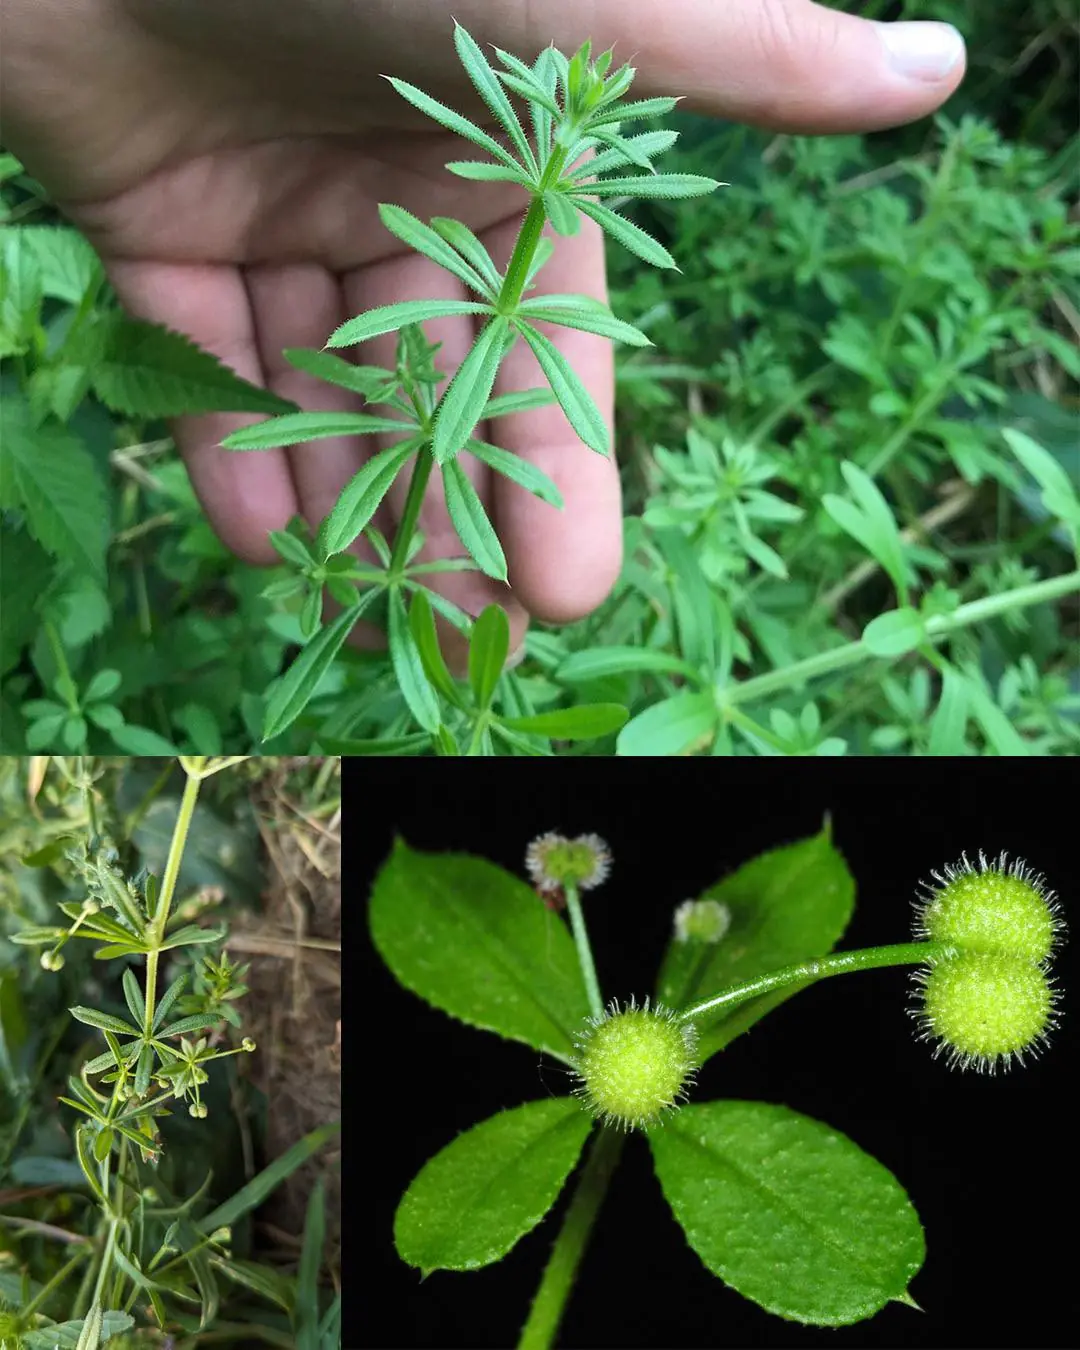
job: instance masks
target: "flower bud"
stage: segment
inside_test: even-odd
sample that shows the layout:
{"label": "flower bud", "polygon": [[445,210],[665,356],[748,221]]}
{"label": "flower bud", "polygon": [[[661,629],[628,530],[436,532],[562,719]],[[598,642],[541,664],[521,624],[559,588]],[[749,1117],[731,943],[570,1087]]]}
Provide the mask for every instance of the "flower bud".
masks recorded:
{"label": "flower bud", "polygon": [[571,840],[555,832],[549,832],[530,842],[526,855],[526,868],[535,886],[542,892],[562,890],[568,883],[575,885],[579,891],[586,891],[602,884],[609,876],[611,865],[611,854],[605,841],[595,834],[587,834]]}

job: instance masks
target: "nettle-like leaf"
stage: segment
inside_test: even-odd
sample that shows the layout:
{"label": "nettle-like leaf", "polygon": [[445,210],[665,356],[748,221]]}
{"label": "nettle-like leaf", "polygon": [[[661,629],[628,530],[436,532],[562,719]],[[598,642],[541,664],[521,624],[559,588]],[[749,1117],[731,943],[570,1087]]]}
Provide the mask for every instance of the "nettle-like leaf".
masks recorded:
{"label": "nettle-like leaf", "polygon": [[650,1131],[649,1140],[660,1185],[689,1243],[708,1269],[737,1291],[776,1315],[806,1323],[840,1327],[871,1316],[891,1300],[907,1298],[908,1285],[926,1257],[922,1226],[904,1190],[890,1172],[841,1133],[782,1106],[754,1102],[720,1101],[683,1107],[663,1128]]}
{"label": "nettle-like leaf", "polygon": [[573,1053],[572,1033],[590,1013],[572,938],[565,926],[553,920],[527,883],[486,860],[460,854],[424,854],[399,841],[375,881],[370,904],[370,926],[375,946],[399,982],[427,1001],[463,1021],[551,1053],[567,1062]]}
{"label": "nettle-like leaf", "polygon": [[398,1253],[408,1264],[419,1267],[425,1276],[437,1269],[472,1270],[498,1261],[546,1216],[576,1163],[593,1123],[576,1098],[538,1100],[500,1113],[466,1131],[431,1159],[411,1183],[396,1212],[394,1234]]}
{"label": "nettle-like leaf", "polygon": [[213,411],[296,412],[297,404],[243,380],[211,353],[200,348],[188,336],[121,314],[114,314],[105,319],[105,341],[91,375],[94,393],[110,410],[127,416],[168,417]]}
{"label": "nettle-like leaf", "polygon": [[[714,944],[671,940],[657,982],[657,997],[669,1006],[681,1009],[734,983],[828,953],[844,932],[853,911],[855,886],[846,864],[825,829],[816,836],[761,854],[698,897],[719,901],[729,909],[732,923],[722,939]],[[721,1008],[694,1020],[701,1033],[698,1058],[703,1062],[800,988],[796,985],[752,1000],[730,1011]]]}

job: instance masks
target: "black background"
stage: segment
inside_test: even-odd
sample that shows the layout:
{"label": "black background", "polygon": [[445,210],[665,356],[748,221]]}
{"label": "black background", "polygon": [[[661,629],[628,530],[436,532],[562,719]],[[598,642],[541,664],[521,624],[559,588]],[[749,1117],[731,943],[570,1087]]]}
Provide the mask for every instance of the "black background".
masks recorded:
{"label": "black background", "polygon": [[[346,770],[346,897],[354,897],[345,929],[346,1275],[347,1347],[513,1347],[566,1203],[569,1186],[549,1217],[497,1265],[471,1273],[438,1272],[423,1282],[394,1252],[391,1227],[397,1201],[423,1163],[462,1131],[500,1110],[567,1089],[558,1065],[526,1047],[455,1022],[398,986],[369,942],[365,915],[371,882],[397,832],[414,848],[476,852],[520,874],[528,840],[547,829],[600,833],[612,847],[614,866],[609,883],[587,897],[587,918],[604,998],[650,992],[675,907],[761,851],[817,832],[826,814],[857,884],[856,916],[839,946],[849,948],[907,940],[915,886],[964,852],[1019,855],[1047,877],[1076,928],[1077,770],[1069,761],[669,760],[393,761],[349,761]],[[908,1191],[927,1230],[928,1257],[911,1290],[924,1313],[891,1303],[869,1322],[838,1330],[806,1327],[768,1315],[708,1274],[669,1214],[642,1138],[632,1138],[602,1209],[561,1329],[561,1347],[914,1346],[990,1347],[1076,1345],[1065,1312],[1076,1307],[1076,1018],[1069,1013],[1076,968],[1075,939],[1055,962],[1065,1020],[1040,1061],[995,1077],[950,1071],[913,1037],[905,971],[885,970],[829,980],[796,996],[706,1065],[692,1099],[735,1098],[779,1102],[838,1128],[893,1170]]]}

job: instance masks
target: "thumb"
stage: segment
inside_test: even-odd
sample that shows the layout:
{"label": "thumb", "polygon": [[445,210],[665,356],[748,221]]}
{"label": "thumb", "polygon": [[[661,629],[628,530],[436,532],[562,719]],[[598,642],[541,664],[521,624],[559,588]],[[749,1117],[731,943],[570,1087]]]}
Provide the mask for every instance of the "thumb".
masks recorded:
{"label": "thumb", "polygon": [[[587,20],[595,51],[615,43],[615,57],[639,68],[633,96],[679,93],[686,95],[682,108],[775,130],[799,133],[829,133],[867,131],[903,124],[930,114],[950,96],[965,74],[965,51],[962,37],[950,24],[931,22],[880,23],[800,0],[667,0],[663,22],[656,21],[655,0],[597,0]],[[551,26],[575,28],[581,24],[565,15],[570,22]]]}

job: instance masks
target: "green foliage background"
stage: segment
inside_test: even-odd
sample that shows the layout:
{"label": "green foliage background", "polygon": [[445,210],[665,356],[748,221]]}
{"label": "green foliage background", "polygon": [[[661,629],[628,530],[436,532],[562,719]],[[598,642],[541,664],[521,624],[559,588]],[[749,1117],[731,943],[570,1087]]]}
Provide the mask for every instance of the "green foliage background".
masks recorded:
{"label": "green foliage background", "polygon": [[[704,202],[634,202],[626,212],[675,253],[683,273],[655,273],[621,250],[609,249],[613,310],[652,338],[655,349],[617,348],[617,441],[626,485],[626,566],[614,595],[593,617],[563,630],[533,629],[525,663],[499,680],[493,706],[512,719],[602,702],[628,708],[624,729],[572,742],[522,734],[518,753],[1071,754],[1080,744],[1075,588],[1027,592],[1076,568],[1080,298],[1075,16],[1064,0],[979,6],[974,0],[847,6],[870,17],[947,18],[969,42],[969,76],[940,116],[883,134],[817,139],[775,136],[683,114],[665,122],[683,134],[662,169],[719,176],[732,184]],[[88,244],[64,223],[14,158],[0,153],[3,235],[0,264],[0,751],[190,752],[438,749],[440,739],[418,724],[387,659],[345,648],[331,661],[300,718],[265,742],[275,682],[306,638],[294,564],[264,572],[237,563],[212,536],[161,419],[184,409],[286,410],[277,398],[245,386],[186,340],[120,315]],[[996,611],[932,644],[927,634],[964,605],[1016,594]],[[419,694],[435,709],[443,698],[429,669]],[[743,685],[739,700],[719,710],[714,690]],[[856,465],[879,489],[861,495]]]}

